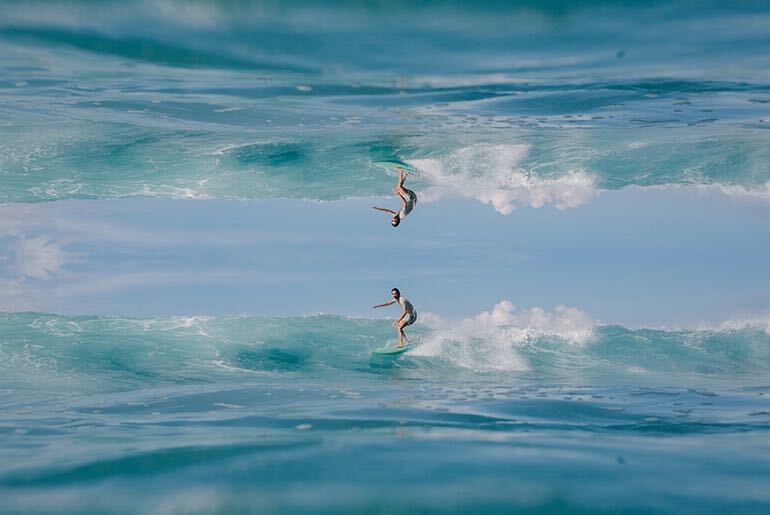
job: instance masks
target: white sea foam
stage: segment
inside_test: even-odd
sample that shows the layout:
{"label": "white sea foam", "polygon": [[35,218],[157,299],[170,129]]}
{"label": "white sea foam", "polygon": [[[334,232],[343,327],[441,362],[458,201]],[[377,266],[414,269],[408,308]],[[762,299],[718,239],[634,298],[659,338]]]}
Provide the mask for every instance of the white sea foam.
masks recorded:
{"label": "white sea foam", "polygon": [[41,223],[40,210],[30,205],[13,204],[7,205],[0,205],[0,237],[11,236],[19,236],[23,234],[31,228]]}
{"label": "white sea foam", "polygon": [[45,298],[44,293],[37,288],[28,284],[22,279],[18,278],[12,279],[4,279],[0,278],[0,311],[12,312],[21,311],[36,311],[41,309],[41,300]]}
{"label": "white sea foam", "polygon": [[679,191],[696,192],[702,194],[720,194],[738,198],[770,202],[770,180],[761,185],[749,186],[716,182],[708,183],[671,183],[640,186],[642,185],[630,185],[623,188],[624,190],[647,191]]}
{"label": "white sea foam", "polygon": [[233,144],[228,144],[212,150],[209,152],[211,155],[215,155],[219,156],[224,155],[232,151],[237,149],[249,147],[255,145],[260,145],[266,142],[260,141],[252,141],[252,142]]}
{"label": "white sea foam", "polygon": [[492,205],[495,210],[504,215],[510,214],[517,206],[528,206],[536,208],[551,204],[560,209],[576,207],[589,202],[597,195],[594,177],[583,169],[575,169],[556,177],[537,177],[523,169],[520,164],[530,148],[526,144],[477,144],[456,150],[443,157],[426,159],[414,159],[407,161],[420,171],[421,178],[432,184],[430,188],[422,193],[421,199],[426,202],[434,201],[449,193],[456,193],[473,198],[483,203]]}
{"label": "white sea foam", "polygon": [[142,330],[147,331],[171,331],[189,329],[193,329],[195,333],[201,336],[209,336],[204,327],[212,318],[208,316],[173,316],[148,319],[138,321],[141,325]]}
{"label": "white sea foam", "polygon": [[595,323],[587,313],[579,309],[561,306],[550,312],[538,307],[519,310],[507,299],[495,304],[493,309],[455,323],[450,322],[435,314],[427,313],[421,315],[420,321],[433,330],[419,347],[412,351],[412,355],[439,356],[448,359],[459,366],[476,370],[497,370],[524,371],[530,369],[527,360],[520,353],[518,348],[535,338],[550,336],[560,338],[574,345],[584,345],[592,339]]}
{"label": "white sea foam", "polygon": [[748,329],[760,329],[770,334],[770,313],[754,316],[743,318],[738,318],[729,320],[719,325],[717,329],[724,331],[734,331]]}
{"label": "white sea foam", "polygon": [[718,183],[708,186],[702,186],[702,188],[711,189],[715,188],[727,195],[735,197],[740,197],[770,201],[770,181],[767,181],[764,185],[753,187],[748,187],[740,185],[731,185]]}
{"label": "white sea foam", "polygon": [[762,313],[748,314],[744,316],[737,316],[726,319],[685,323],[665,324],[647,324],[627,326],[626,329],[633,331],[646,329],[673,333],[678,332],[715,333],[734,331],[755,330],[760,330],[770,334],[770,312]]}

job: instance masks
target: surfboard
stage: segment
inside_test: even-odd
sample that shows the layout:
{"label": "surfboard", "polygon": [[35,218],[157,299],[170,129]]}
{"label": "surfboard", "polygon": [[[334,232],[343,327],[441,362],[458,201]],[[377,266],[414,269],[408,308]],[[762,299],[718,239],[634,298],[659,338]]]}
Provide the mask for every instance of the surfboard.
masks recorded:
{"label": "surfboard", "polygon": [[372,351],[373,354],[384,355],[398,355],[413,349],[419,345],[417,344],[408,344],[402,347],[386,346]]}
{"label": "surfboard", "polygon": [[381,160],[379,161],[375,161],[372,163],[373,165],[383,167],[383,168],[396,170],[398,168],[403,168],[408,171],[416,171],[411,165],[398,160]]}

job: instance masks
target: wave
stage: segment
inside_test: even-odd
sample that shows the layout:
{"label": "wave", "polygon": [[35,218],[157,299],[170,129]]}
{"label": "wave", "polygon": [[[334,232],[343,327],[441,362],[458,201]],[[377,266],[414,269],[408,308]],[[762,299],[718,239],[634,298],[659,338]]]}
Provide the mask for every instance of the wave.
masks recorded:
{"label": "wave", "polygon": [[[0,9],[0,185],[0,202],[134,197],[255,199],[300,198],[323,200],[390,195],[393,179],[370,163],[382,159],[405,159],[421,169],[413,184],[424,200],[463,194],[506,214],[518,206],[569,208],[585,204],[601,192],[635,186],[712,186],[740,196],[768,198],[770,150],[766,144],[770,104],[770,79],[757,56],[770,47],[764,27],[770,13],[759,5],[728,9],[716,2],[696,13],[685,7],[624,3],[602,13],[607,24],[597,33],[592,9],[564,3],[484,8],[469,2],[411,4],[407,2],[314,4],[203,2],[49,2],[41,6],[11,1],[0,4]],[[469,44],[457,48],[458,32]]]}
{"label": "wave", "polygon": [[3,387],[63,391],[70,387],[80,390],[116,390],[150,384],[198,384],[213,381],[303,376],[344,378],[346,374],[377,374],[383,368],[401,367],[407,373],[425,379],[463,374],[467,377],[501,374],[535,375],[541,378],[609,377],[635,381],[670,373],[725,380],[741,376],[767,377],[770,367],[770,335],[766,318],[726,325],[716,330],[682,330],[636,329],[596,325],[585,312],[563,306],[550,313],[541,309],[517,310],[508,302],[501,302],[491,311],[460,322],[450,322],[429,314],[408,334],[423,344],[397,361],[373,358],[370,352],[394,337],[388,320],[347,318],[328,315],[280,318],[262,317],[175,317],[144,319],[101,317],[71,317],[33,313],[6,313],[0,315],[0,365]]}
{"label": "wave", "polygon": [[518,204],[537,208],[551,203],[560,209],[579,206],[590,201],[597,193],[594,177],[580,169],[568,171],[564,174],[554,177],[539,177],[519,166],[529,150],[528,145],[488,145],[480,144],[458,149],[441,158],[415,159],[407,161],[419,171],[420,177],[431,185],[423,194],[424,200],[433,201],[448,193],[466,196],[491,205],[501,214],[510,214]]}
{"label": "wave", "polygon": [[603,192],[627,188],[687,187],[699,191],[719,191],[728,195],[770,200],[770,171],[763,163],[770,161],[770,149],[752,136],[723,136],[676,143],[635,138],[596,134],[590,137],[575,134],[523,136],[511,142],[477,142],[465,145],[431,135],[392,138],[373,135],[362,140],[347,133],[338,132],[293,138],[270,137],[242,142],[216,134],[195,137],[167,131],[107,128],[97,136],[91,128],[70,136],[53,128],[0,144],[0,202],[34,202],[54,200],[141,197],[193,199],[309,199],[325,201],[391,195],[394,178],[372,163],[386,158],[409,162],[416,170],[408,183],[426,203],[448,196],[464,196],[490,205],[501,214],[510,214],[517,206],[571,208],[586,204]]}
{"label": "wave", "polygon": [[184,67],[238,69],[267,72],[303,72],[314,71],[302,67],[256,61],[252,59],[241,59],[149,39],[131,38],[114,38],[91,32],[87,33],[51,28],[19,27],[0,30],[0,37],[46,45],[54,45],[62,47],[71,47],[75,49],[121,58],[150,62],[161,65]]}
{"label": "wave", "polygon": [[422,315],[424,322],[432,330],[423,337],[421,345],[411,353],[416,356],[437,357],[458,367],[480,371],[496,370],[507,371],[530,371],[529,360],[525,357],[523,348],[533,342],[555,340],[565,344],[567,348],[584,346],[595,337],[595,323],[588,314],[578,309],[559,306],[550,313],[541,308],[519,310],[508,300],[497,303],[492,310],[458,322],[451,323],[436,315],[428,313]]}

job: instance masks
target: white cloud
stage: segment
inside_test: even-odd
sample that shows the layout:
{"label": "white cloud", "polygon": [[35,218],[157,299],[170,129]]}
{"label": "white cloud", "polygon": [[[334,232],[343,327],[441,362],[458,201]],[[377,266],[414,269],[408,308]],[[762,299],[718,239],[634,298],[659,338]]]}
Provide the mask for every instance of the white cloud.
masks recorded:
{"label": "white cloud", "polygon": [[11,244],[10,248],[15,257],[14,268],[15,272],[23,276],[44,280],[65,274],[64,266],[77,261],[79,255],[65,250],[62,242],[55,240],[50,235],[42,235],[36,237],[19,239]]}
{"label": "white cloud", "polygon": [[0,205],[0,237],[7,236],[17,237],[23,234],[31,228],[40,224],[41,222],[38,210],[31,206],[20,205],[16,204],[9,204],[7,205]]}
{"label": "white cloud", "polygon": [[[4,263],[11,262],[11,270],[21,275],[11,278],[0,278],[0,311],[41,311],[46,296],[42,290],[27,283],[24,277],[45,278],[52,273],[61,270],[63,255],[51,246],[44,244],[36,238],[25,240],[25,234],[43,224],[42,210],[37,206],[14,204],[0,205],[0,238],[9,238],[11,242],[3,246],[11,253],[0,256],[0,262]],[[42,256],[38,254],[39,250],[43,252]]]}
{"label": "white cloud", "polygon": [[261,227],[242,230],[230,229],[226,231],[206,230],[194,227],[185,229],[165,230],[155,227],[149,228],[133,227],[129,224],[120,224],[91,219],[70,217],[64,218],[58,217],[49,221],[49,226],[53,229],[70,236],[81,243],[95,243],[115,242],[128,244],[173,246],[182,245],[197,245],[203,240],[212,245],[251,245],[257,238],[261,241],[296,241],[297,236],[274,230],[266,229]]}
{"label": "white cloud", "polygon": [[23,280],[17,279],[0,279],[0,311],[14,312],[15,311],[41,311],[42,301],[44,297],[41,291],[26,284]]}
{"label": "white cloud", "polygon": [[237,278],[241,277],[236,270],[219,274],[215,271],[196,274],[190,271],[178,270],[173,272],[165,271],[118,272],[111,274],[90,275],[77,283],[70,283],[58,285],[52,292],[54,296],[67,299],[112,293],[131,288],[142,288],[148,285],[158,285],[189,284],[193,276],[199,281],[218,279],[220,280],[224,277]]}
{"label": "white cloud", "polygon": [[552,313],[538,307],[519,311],[508,299],[495,304],[493,309],[454,323],[434,314],[426,313],[420,315],[420,322],[433,330],[418,348],[411,352],[416,355],[438,356],[452,361],[455,365],[476,370],[498,370],[521,371],[530,369],[527,360],[520,352],[521,347],[536,338],[555,337],[576,345],[584,345],[593,339],[595,322],[585,311],[559,305]]}
{"label": "white cloud", "polygon": [[432,184],[419,198],[425,202],[436,201],[445,194],[458,193],[490,205],[501,214],[508,215],[518,206],[527,206],[538,208],[551,203],[558,209],[577,207],[590,201],[597,195],[594,178],[584,170],[577,169],[556,177],[546,178],[533,175],[520,167],[520,163],[529,150],[529,146],[522,144],[478,144],[458,149],[443,157],[435,159],[413,159],[408,162],[419,170],[420,177]]}

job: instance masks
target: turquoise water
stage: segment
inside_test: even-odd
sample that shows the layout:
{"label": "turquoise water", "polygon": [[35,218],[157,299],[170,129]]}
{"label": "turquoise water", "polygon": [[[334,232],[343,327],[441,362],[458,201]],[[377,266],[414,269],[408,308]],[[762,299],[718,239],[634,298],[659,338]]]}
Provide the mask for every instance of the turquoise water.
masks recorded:
{"label": "turquoise water", "polygon": [[57,316],[27,313],[0,317],[3,461],[0,467],[0,499],[5,511],[35,511],[116,512],[389,511],[521,511],[531,513],[765,513],[770,505],[767,483],[770,422],[770,336],[762,326],[696,331],[630,330],[615,326],[596,326],[588,340],[555,334],[525,334],[498,341],[482,335],[432,335],[427,355],[417,349],[399,359],[370,356],[370,351],[392,334],[389,321],[320,316],[292,318],[243,317],[131,319]]}
{"label": "turquoise water", "polygon": [[[721,8],[721,3],[592,3],[578,8],[569,2],[525,3],[521,5],[425,2],[414,8],[409,2],[333,2],[322,8],[312,2],[124,2],[11,3],[0,6],[0,154],[1,200],[7,202],[142,196],[186,198],[303,198],[326,199],[389,194],[392,180],[370,164],[373,160],[398,158],[425,165],[418,187],[439,187],[458,193],[479,178],[484,189],[469,195],[484,198],[496,192],[517,192],[516,203],[533,203],[528,191],[546,188],[551,202],[569,207],[590,200],[592,190],[675,184],[718,185],[767,196],[770,116],[768,6],[763,2],[743,2],[740,9]],[[568,199],[562,189],[578,189]]]}
{"label": "turquoise water", "polygon": [[[728,8],[721,2],[522,2],[317,2],[86,1],[0,3],[0,201],[13,209],[45,201],[101,199],[120,204],[126,197],[332,200],[390,195],[394,178],[372,162],[401,159],[417,169],[410,183],[425,204],[445,196],[466,196],[508,216],[518,206],[576,209],[608,190],[678,188],[763,199],[770,197],[770,4],[752,1]],[[0,312],[0,513],[426,513],[430,512],[613,513],[770,513],[770,329],[767,317],[688,329],[630,328],[593,322],[576,312],[531,313],[527,317],[438,322],[424,315],[409,334],[422,345],[400,358],[373,358],[369,353],[393,336],[390,321],[329,315],[131,318]],[[0,220],[0,237],[21,238],[19,220]],[[0,286],[22,290],[36,284],[30,277],[13,282],[2,276]]]}

